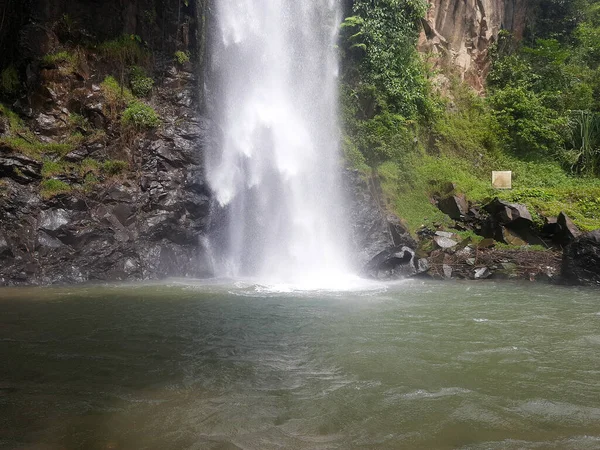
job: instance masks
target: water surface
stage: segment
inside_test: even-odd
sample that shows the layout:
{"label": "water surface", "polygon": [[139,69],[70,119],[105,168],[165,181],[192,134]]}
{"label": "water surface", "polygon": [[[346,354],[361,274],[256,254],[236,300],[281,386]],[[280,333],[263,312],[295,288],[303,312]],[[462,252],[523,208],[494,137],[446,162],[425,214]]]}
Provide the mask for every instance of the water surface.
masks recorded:
{"label": "water surface", "polygon": [[522,284],[409,282],[392,285],[375,285],[354,292],[279,292],[249,284],[198,284],[175,281],[165,285],[0,290],[0,448],[15,449],[524,449],[600,449],[600,291]]}

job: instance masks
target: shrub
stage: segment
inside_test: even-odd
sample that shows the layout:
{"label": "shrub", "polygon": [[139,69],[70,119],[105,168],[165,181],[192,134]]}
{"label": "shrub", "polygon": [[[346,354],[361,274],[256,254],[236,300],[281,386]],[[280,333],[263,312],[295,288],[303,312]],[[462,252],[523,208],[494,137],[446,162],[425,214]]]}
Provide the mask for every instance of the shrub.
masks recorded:
{"label": "shrub", "polygon": [[154,80],[150,77],[148,77],[144,69],[138,66],[132,66],[130,74],[130,84],[132,93],[137,97],[144,97],[148,96],[151,92],[154,85]]}
{"label": "shrub", "polygon": [[180,51],[176,51],[174,55],[175,60],[178,64],[182,65],[190,61],[189,53],[187,52]]}
{"label": "shrub", "polygon": [[158,127],[160,123],[160,118],[154,109],[150,106],[140,101],[135,100],[130,103],[123,113],[122,120],[122,124],[127,127],[131,127],[139,130],[144,129],[149,129]]}
{"label": "shrub", "polygon": [[104,173],[109,176],[113,176],[118,175],[126,171],[129,166],[127,162],[118,160],[108,160],[102,164],[101,168]]}
{"label": "shrub", "polygon": [[122,108],[126,107],[129,103],[133,101],[134,97],[130,90],[124,87],[112,76],[107,76],[101,84],[101,88],[106,101],[106,114],[113,119],[115,119]]}
{"label": "shrub", "polygon": [[11,95],[15,94],[18,90],[20,85],[18,73],[16,69],[12,64],[5,69],[1,72],[0,77],[0,91],[7,95]]}

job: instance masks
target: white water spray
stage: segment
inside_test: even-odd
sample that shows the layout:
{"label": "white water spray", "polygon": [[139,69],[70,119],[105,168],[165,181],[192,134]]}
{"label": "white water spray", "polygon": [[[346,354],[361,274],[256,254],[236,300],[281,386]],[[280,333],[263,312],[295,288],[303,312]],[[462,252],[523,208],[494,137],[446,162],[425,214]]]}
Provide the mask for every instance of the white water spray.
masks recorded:
{"label": "white water spray", "polygon": [[337,109],[337,71],[336,41],[340,14],[338,0],[218,0],[217,5],[217,36],[213,38],[212,65],[214,115],[223,135],[222,148],[208,156],[207,167],[208,178],[219,204],[227,210],[226,231],[216,238],[222,275],[237,277],[249,276],[268,281],[291,283],[317,287],[330,286],[346,272],[345,231],[339,188],[339,169]]}

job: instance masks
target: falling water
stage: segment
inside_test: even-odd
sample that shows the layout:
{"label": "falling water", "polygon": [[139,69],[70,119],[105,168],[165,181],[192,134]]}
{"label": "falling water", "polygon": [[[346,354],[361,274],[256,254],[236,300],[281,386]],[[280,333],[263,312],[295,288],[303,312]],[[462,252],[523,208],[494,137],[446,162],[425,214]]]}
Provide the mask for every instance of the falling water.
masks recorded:
{"label": "falling water", "polygon": [[339,188],[338,130],[336,112],[337,71],[336,42],[340,14],[338,0],[218,0],[216,8],[216,35],[213,39],[211,72],[215,119],[222,133],[222,145],[218,152],[208,155],[207,170],[209,181],[224,214],[219,218],[220,236],[214,237],[223,274],[236,277],[252,276],[271,281],[314,284],[328,283],[345,272],[344,239],[345,235]]}

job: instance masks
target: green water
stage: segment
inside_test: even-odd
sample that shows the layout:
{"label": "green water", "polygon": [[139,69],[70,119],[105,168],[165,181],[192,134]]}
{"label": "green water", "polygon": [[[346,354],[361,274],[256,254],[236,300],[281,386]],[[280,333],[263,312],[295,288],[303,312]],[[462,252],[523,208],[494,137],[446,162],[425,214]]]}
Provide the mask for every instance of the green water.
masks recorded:
{"label": "green water", "polygon": [[522,284],[444,284],[415,282],[376,286],[353,292],[275,292],[249,285],[202,285],[176,282],[164,285],[53,289],[0,290],[0,447],[8,449],[514,449],[600,449],[600,291]]}

